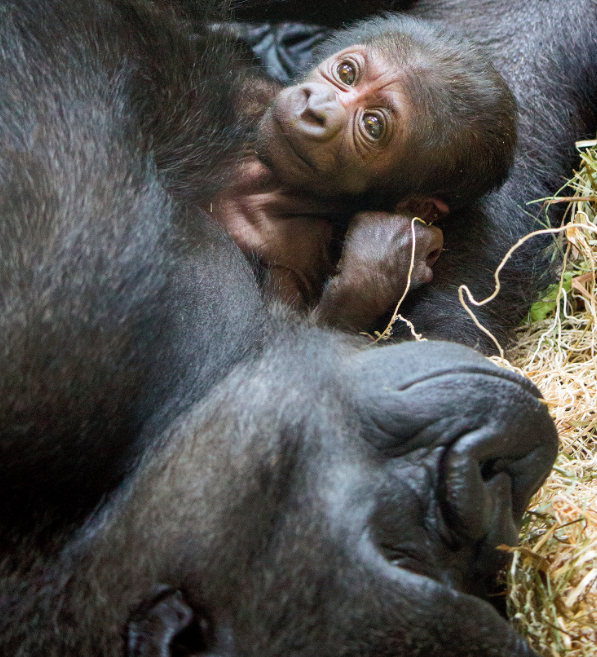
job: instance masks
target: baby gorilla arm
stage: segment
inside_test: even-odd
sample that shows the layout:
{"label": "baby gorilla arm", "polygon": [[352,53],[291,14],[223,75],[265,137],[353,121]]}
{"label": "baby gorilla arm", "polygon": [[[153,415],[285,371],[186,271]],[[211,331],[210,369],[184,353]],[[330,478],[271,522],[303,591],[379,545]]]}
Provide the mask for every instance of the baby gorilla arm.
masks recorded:
{"label": "baby gorilla arm", "polygon": [[402,213],[392,215],[384,212],[364,212],[355,216],[351,222],[336,276],[330,280],[314,313],[317,321],[342,328],[361,330],[367,328],[377,319],[393,308],[406,290],[431,281],[433,275],[431,268],[439,256],[444,241],[441,230],[415,218],[415,214],[406,210]]}
{"label": "baby gorilla arm", "polygon": [[[434,197],[412,198],[395,206],[394,212],[366,212],[355,215],[350,221],[338,269],[333,218],[347,214],[347,210],[334,199],[321,198],[283,186],[263,163],[253,157],[246,157],[241,163],[235,184],[226,189],[210,205],[211,216],[221,224],[244,253],[259,262],[266,272],[262,285],[268,294],[300,310],[316,307],[315,318],[322,323],[353,330],[365,329],[394,306],[407,288],[412,289],[430,281],[432,277],[431,268],[439,255],[443,242],[442,231],[424,224],[446,215],[449,209],[444,202]],[[414,238],[415,244],[412,270],[409,275]],[[414,216],[422,219],[410,227]],[[324,290],[324,285],[330,276],[334,277]]]}
{"label": "baby gorilla arm", "polygon": [[[314,317],[322,323],[354,330],[365,329],[394,306],[407,288],[412,289],[432,280],[431,268],[439,255],[443,242],[442,231],[425,223],[445,215],[448,211],[446,204],[436,198],[412,199],[395,207],[394,212],[365,212],[355,215],[350,221],[340,261],[336,268],[335,242],[332,216],[342,211],[332,202],[287,190],[276,181],[265,167],[255,159],[244,161],[236,185],[228,189],[214,201],[211,216],[222,225],[245,254],[258,260],[267,272],[262,285],[269,294],[298,309],[316,308]],[[414,216],[422,219],[411,226]],[[411,257],[413,265],[408,286]],[[324,290],[325,282],[333,276],[331,280]]]}

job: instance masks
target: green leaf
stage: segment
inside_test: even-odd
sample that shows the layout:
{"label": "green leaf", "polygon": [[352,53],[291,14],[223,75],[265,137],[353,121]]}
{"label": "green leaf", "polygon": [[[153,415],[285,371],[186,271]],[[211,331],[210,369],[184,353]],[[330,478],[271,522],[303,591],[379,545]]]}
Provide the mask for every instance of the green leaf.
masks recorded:
{"label": "green leaf", "polygon": [[542,299],[533,304],[530,309],[528,314],[523,321],[523,323],[534,323],[545,319],[550,315],[555,313],[560,287],[568,293],[572,288],[572,279],[574,276],[573,272],[569,271],[564,273],[562,283],[553,284],[548,287]]}

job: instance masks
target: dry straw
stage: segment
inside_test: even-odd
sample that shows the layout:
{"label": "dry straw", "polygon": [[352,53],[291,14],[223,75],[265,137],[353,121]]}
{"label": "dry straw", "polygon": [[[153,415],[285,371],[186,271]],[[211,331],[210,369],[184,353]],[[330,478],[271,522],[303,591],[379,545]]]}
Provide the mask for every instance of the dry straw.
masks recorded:
{"label": "dry straw", "polygon": [[536,496],[524,523],[520,546],[512,550],[514,559],[508,574],[508,610],[519,631],[526,636],[537,651],[545,656],[597,657],[597,298],[596,270],[597,256],[597,153],[596,142],[581,144],[582,165],[570,184],[573,190],[569,212],[573,222],[566,232],[555,237],[565,256],[559,284],[548,291],[543,302],[535,305],[527,321],[518,331],[518,342],[506,355],[507,359],[494,359],[503,365],[518,370],[533,380],[543,393],[561,436],[562,446],[553,474]]}

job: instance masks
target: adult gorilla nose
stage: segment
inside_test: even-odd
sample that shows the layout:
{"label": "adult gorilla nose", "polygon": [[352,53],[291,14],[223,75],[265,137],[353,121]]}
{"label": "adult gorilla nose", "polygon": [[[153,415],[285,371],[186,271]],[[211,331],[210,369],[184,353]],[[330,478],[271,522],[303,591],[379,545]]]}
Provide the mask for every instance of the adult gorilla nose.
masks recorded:
{"label": "adult gorilla nose", "polygon": [[523,377],[496,366],[479,354],[465,347],[448,343],[409,343],[365,351],[355,356],[352,366],[358,370],[357,406],[365,438],[391,459],[414,454],[418,449],[422,459],[431,454],[440,454],[435,489],[439,508],[452,537],[467,542],[482,541],[493,549],[500,543],[513,544],[526,506],[549,472],[557,453],[558,436],[546,406],[534,385]]}
{"label": "adult gorilla nose", "polygon": [[515,545],[520,520],[531,495],[539,487],[544,477],[545,452],[533,437],[528,441],[524,438],[525,426],[514,423],[491,425],[464,435],[457,439],[448,449],[440,469],[440,483],[438,489],[438,498],[448,525],[463,538],[477,541],[496,534],[492,542]]}
{"label": "adult gorilla nose", "polygon": [[298,86],[298,90],[302,97],[301,105],[297,113],[300,120],[300,129],[307,136],[321,140],[327,140],[333,137],[340,131],[346,120],[346,112],[344,108],[338,101],[335,90],[331,87],[322,83],[306,83]]}

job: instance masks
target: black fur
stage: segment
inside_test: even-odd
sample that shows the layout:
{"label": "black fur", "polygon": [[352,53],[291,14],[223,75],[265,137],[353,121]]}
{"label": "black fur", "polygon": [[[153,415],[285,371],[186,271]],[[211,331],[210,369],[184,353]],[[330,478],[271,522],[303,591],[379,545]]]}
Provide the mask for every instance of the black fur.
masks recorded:
{"label": "black fur", "polygon": [[[562,206],[552,209],[546,219],[541,203],[528,204],[555,194],[565,183],[578,161],[575,140],[594,136],[597,125],[595,96],[597,88],[597,34],[592,27],[597,8],[591,0],[502,2],[478,0],[473,3],[450,0],[420,0],[411,11],[414,15],[447,21],[486,49],[493,64],[502,74],[514,93],[519,107],[519,140],[514,166],[505,185],[471,208],[448,217],[444,226],[446,258],[441,258],[434,269],[434,282],[426,289],[418,290],[406,303],[405,316],[412,320],[417,330],[431,337],[444,337],[491,350],[491,344],[473,329],[456,296],[457,285],[468,284],[477,300],[482,300],[494,290],[493,274],[507,250],[522,236],[534,230],[560,223]],[[553,250],[540,251],[551,243],[551,238],[539,238],[530,241],[515,253],[502,272],[500,293],[495,301],[481,309],[474,309],[481,322],[506,344],[509,329],[516,326],[535,297],[535,290],[546,284]]]}
{"label": "black fur", "polygon": [[0,3],[0,476],[0,653],[4,656],[78,656],[363,657],[530,656],[530,649],[483,599],[502,560],[495,546],[515,542],[524,507],[551,467],[558,438],[534,386],[461,346],[432,343],[364,349],[362,341],[305,326],[267,311],[243,254],[197,206],[223,183],[247,136],[229,109],[242,80],[244,53],[208,29],[189,37],[183,19],[147,3],[70,0],[6,0]]}
{"label": "black fur", "polygon": [[[38,486],[57,496],[74,484],[97,491],[114,485],[107,475],[123,476],[112,466],[131,446],[128,436],[138,434],[161,391],[179,387],[175,413],[197,397],[196,381],[204,377],[212,384],[244,351],[242,333],[253,330],[236,317],[231,325],[227,311],[213,316],[212,330],[227,336],[226,358],[218,357],[216,368],[203,360],[205,337],[188,327],[203,320],[205,310],[179,300],[181,287],[190,298],[201,292],[221,309],[236,300],[221,296],[216,279],[244,271],[235,253],[211,264],[212,272],[193,272],[205,266],[185,257],[191,247],[184,237],[191,223],[194,241],[227,242],[211,224],[193,216],[172,197],[187,196],[186,186],[197,189],[192,200],[215,188],[227,167],[217,165],[237,156],[238,148],[228,112],[233,85],[221,83],[231,77],[226,48],[216,57],[217,41],[192,49],[187,39],[176,41],[165,25],[157,44],[151,16],[102,3],[83,13],[78,2],[9,2],[2,5],[1,44],[3,58],[0,121],[3,159],[0,233],[2,300],[1,390],[8,415],[4,415],[2,449],[11,455],[8,477],[19,491]],[[182,67],[181,85],[163,53],[200,63]],[[168,76],[172,111],[162,110],[161,76]],[[205,48],[215,57],[208,78],[199,70]],[[85,470],[78,482],[79,458],[94,461],[98,479]],[[177,142],[181,122],[187,123],[183,147]],[[169,333],[167,354],[155,345]],[[37,471],[33,481],[28,477],[33,459]],[[242,300],[254,285],[247,278]],[[187,400],[183,391],[193,389],[193,397]],[[30,443],[41,444],[31,456]],[[164,184],[157,180],[157,164]]]}

